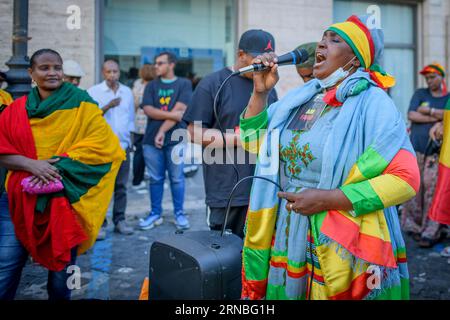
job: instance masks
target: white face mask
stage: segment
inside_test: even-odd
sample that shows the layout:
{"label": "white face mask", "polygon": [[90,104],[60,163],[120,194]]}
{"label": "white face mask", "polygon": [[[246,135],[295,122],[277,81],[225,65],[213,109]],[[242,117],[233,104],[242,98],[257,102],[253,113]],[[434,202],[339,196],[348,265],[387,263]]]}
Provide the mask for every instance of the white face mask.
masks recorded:
{"label": "white face mask", "polygon": [[325,89],[333,86],[339,82],[340,81],[346,78],[349,74],[350,70],[352,70],[354,66],[353,66],[348,70],[344,70],[345,67],[353,61],[356,57],[355,55],[349,62],[344,65],[344,67],[341,67],[334,71],[334,72],[324,79],[318,79],[320,85],[322,89]]}

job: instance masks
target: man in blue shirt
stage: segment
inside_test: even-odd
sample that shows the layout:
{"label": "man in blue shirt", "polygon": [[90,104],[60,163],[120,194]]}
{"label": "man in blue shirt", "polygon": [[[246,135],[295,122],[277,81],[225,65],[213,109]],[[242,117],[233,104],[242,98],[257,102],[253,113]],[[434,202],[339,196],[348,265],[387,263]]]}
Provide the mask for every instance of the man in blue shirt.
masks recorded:
{"label": "man in blue shirt", "polygon": [[184,163],[184,145],[172,134],[179,129],[185,129],[185,125],[181,121],[192,94],[192,85],[189,80],[176,77],[174,73],[176,62],[176,56],[169,52],[164,52],[155,57],[155,71],[158,78],[150,82],[145,88],[142,103],[142,108],[148,117],[148,121],[143,141],[144,157],[150,176],[150,186],[151,210],[148,216],[140,221],[140,228],[146,230],[163,223],[162,212],[162,203],[166,170],[169,176],[173,202],[176,228],[181,229],[188,229],[190,225],[183,210],[185,186],[183,169]]}

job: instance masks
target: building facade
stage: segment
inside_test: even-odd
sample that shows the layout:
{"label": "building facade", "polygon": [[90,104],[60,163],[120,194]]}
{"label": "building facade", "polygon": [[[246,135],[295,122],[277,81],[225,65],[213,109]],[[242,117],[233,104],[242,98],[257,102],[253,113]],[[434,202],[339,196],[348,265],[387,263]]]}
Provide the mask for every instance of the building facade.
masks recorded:
{"label": "building facade", "polygon": [[[174,51],[180,60],[176,72],[182,76],[203,76],[234,62],[239,35],[247,29],[263,29],[272,33],[276,40],[276,52],[280,54],[290,51],[303,42],[319,41],[325,29],[334,22],[345,20],[351,14],[375,14],[384,30],[386,46],[383,67],[397,78],[397,84],[390,93],[401,111],[406,115],[410,97],[416,87],[426,85],[417,71],[425,64],[436,61],[450,69],[450,0],[402,0],[394,1],[370,0],[195,0],[30,0],[29,15],[29,55],[39,48],[48,47],[58,50],[64,59],[75,59],[81,64],[87,75],[82,79],[81,87],[87,88],[100,80],[101,63],[107,58],[114,58],[120,62],[123,82],[130,84],[136,76],[136,71],[143,63],[152,62],[155,55],[164,50]],[[0,71],[7,68],[4,64],[11,57],[11,47],[13,0],[0,0]],[[280,68],[280,81],[276,88],[281,96],[301,82],[293,66]]]}

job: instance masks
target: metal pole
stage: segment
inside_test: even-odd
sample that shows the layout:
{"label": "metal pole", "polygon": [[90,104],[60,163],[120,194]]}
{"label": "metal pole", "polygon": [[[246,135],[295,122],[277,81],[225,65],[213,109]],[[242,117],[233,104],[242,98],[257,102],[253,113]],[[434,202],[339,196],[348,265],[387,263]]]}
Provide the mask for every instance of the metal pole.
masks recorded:
{"label": "metal pole", "polygon": [[14,0],[14,7],[12,45],[12,56],[6,64],[9,68],[7,75],[8,88],[7,89],[15,99],[21,96],[28,94],[31,89],[31,80],[26,69],[29,67],[29,59],[27,55],[28,39],[32,39],[28,37],[28,16],[29,0]]}

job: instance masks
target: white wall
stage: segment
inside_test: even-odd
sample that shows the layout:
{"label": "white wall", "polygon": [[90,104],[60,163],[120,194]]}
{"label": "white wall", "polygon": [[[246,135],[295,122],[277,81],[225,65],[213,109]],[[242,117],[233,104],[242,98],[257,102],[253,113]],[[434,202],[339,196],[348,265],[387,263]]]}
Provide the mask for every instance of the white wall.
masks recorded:
{"label": "white wall", "polygon": [[[29,3],[29,35],[32,39],[28,43],[28,55],[30,56],[35,51],[42,48],[50,48],[56,50],[61,54],[63,59],[73,59],[79,62],[86,74],[81,83],[81,87],[86,88],[93,84],[95,76],[94,72],[95,62],[95,25],[94,27],[95,8],[93,0],[60,0],[56,1],[40,0],[31,0]],[[4,64],[12,55],[11,41],[12,35],[13,11],[13,0],[0,0],[0,69],[8,69]],[[70,16],[66,12],[69,5],[79,5],[81,12],[80,29],[69,30],[67,27],[67,20]]]}

